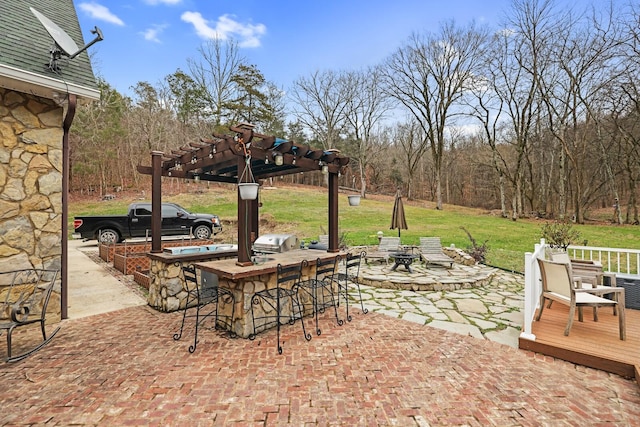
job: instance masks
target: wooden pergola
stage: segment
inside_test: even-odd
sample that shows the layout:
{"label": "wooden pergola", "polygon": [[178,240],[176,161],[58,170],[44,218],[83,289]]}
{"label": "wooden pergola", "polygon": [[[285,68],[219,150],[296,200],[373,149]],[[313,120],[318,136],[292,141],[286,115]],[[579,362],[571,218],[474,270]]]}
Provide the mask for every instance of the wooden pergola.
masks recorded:
{"label": "wooden pergola", "polygon": [[[152,252],[156,253],[161,252],[161,212],[162,176],[168,177],[237,184],[254,182],[259,183],[264,179],[298,173],[320,171],[328,175],[328,212],[329,252],[338,252],[338,175],[343,172],[350,159],[335,150],[312,149],[308,146],[270,136],[263,135],[253,132],[253,125],[243,123],[229,128],[233,133],[229,135],[215,135],[210,139],[204,139],[181,147],[168,153],[157,151],[151,152],[151,166],[138,165],[138,173],[152,175]],[[259,207],[257,198],[253,200],[243,200],[238,190],[238,265],[251,265],[251,246],[259,234]]]}

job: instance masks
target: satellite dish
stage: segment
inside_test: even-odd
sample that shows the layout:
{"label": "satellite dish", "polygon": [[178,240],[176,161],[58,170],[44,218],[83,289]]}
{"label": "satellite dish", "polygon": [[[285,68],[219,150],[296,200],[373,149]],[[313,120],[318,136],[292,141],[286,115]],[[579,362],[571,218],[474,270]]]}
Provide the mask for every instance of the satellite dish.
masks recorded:
{"label": "satellite dish", "polygon": [[32,7],[29,7],[31,11],[47,31],[54,41],[54,45],[50,50],[51,59],[47,67],[52,71],[59,71],[58,61],[63,55],[70,59],[74,58],[81,53],[97,42],[102,41],[103,37],[101,30],[96,26],[90,33],[96,34],[96,38],[80,49],[72,38],[62,29],[56,24],[44,15]]}

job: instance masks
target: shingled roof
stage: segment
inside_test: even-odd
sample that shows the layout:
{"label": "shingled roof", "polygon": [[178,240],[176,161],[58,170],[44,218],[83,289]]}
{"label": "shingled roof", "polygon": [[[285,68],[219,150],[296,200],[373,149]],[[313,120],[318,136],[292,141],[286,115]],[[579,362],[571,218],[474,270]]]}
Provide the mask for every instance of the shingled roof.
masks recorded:
{"label": "shingled roof", "polygon": [[72,0],[6,0],[0,2],[0,87],[53,99],[56,92],[61,94],[74,93],[80,98],[99,99],[99,91],[87,52],[83,52],[73,59],[60,61],[61,70],[57,73],[48,69],[50,49],[53,45],[53,40],[39,21],[30,10],[31,6],[43,14],[65,31],[80,48],[85,44]]}

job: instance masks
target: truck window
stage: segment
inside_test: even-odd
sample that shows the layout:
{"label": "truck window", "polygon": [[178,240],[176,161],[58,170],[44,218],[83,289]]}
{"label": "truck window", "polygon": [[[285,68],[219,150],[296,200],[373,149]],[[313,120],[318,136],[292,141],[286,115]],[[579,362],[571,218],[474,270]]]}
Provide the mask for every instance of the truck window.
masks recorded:
{"label": "truck window", "polygon": [[177,217],[180,210],[175,207],[176,206],[168,205],[163,205],[162,208],[162,217],[165,218],[173,218]]}
{"label": "truck window", "polygon": [[151,216],[151,209],[149,208],[141,207],[137,207],[134,212],[135,216]]}

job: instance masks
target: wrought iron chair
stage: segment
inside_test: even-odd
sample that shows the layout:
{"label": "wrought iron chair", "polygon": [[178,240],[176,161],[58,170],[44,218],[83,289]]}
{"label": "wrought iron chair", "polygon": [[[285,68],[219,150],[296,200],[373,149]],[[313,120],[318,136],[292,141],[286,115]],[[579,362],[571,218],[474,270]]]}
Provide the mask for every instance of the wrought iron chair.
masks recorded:
{"label": "wrought iron chair", "polygon": [[[555,301],[569,306],[569,316],[564,335],[568,337],[573,322],[576,309],[578,309],[579,321],[583,321],[582,307],[617,306],[620,340],[626,340],[625,317],[625,299],[624,288],[610,287],[614,297],[613,301],[593,294],[593,289],[580,289],[580,280],[574,281],[570,273],[568,264],[538,259],[542,282],[543,290],[540,296],[540,307],[535,321],[539,321],[544,310],[546,300]],[[594,310],[594,321],[597,321],[596,313]]]}
{"label": "wrought iron chair", "polygon": [[[203,286],[198,280],[196,268],[192,265],[182,266],[182,270],[187,292],[187,296],[180,329],[173,337],[174,341],[181,339],[185,324],[186,318],[195,318],[194,342],[188,349],[190,353],[195,352],[197,345],[199,328],[204,321],[210,317],[214,317],[214,327],[218,330],[220,322],[224,329],[229,331],[229,336],[234,337],[233,326],[233,321],[235,313],[235,296],[231,290],[216,285],[210,286]],[[231,312],[230,316],[219,316],[219,307],[221,301],[226,305],[231,304]]]}
{"label": "wrought iron chair", "polygon": [[[302,268],[308,265],[308,261],[304,260],[301,263],[290,266],[277,265],[277,274],[276,287],[256,292],[252,297],[251,302],[251,311],[253,326],[253,333],[249,335],[249,339],[254,340],[257,334],[275,326],[277,330],[277,349],[279,354],[282,354],[283,350],[280,340],[280,329],[283,318],[288,319],[288,323],[293,325],[297,319],[301,319],[303,334],[306,340],[311,340],[311,334],[306,332],[304,321],[304,312],[298,298],[298,289],[300,285],[302,272]],[[289,305],[289,314],[283,313],[283,307]],[[256,309],[260,308],[260,315],[256,317]]]}
{"label": "wrought iron chair", "polygon": [[[340,256],[333,258],[326,259],[316,258],[316,272],[315,277],[306,281],[301,281],[298,289],[299,299],[304,310],[305,301],[310,301],[315,318],[316,335],[321,336],[321,331],[319,324],[319,314],[324,312],[328,307],[333,307],[337,324],[342,326],[344,322],[339,318],[337,308],[337,300],[333,289],[335,281],[334,277],[337,273]],[[301,290],[304,295],[300,296]]]}
{"label": "wrought iron chair", "polygon": [[[7,338],[7,356],[6,361],[11,362],[19,361],[38,351],[54,337],[61,327],[56,328],[51,334],[47,335],[45,328],[47,309],[53,288],[58,278],[59,270],[33,269],[24,269],[0,273],[0,333],[6,330]],[[38,345],[16,356],[12,355],[12,333],[16,328],[36,323],[39,323],[43,339]]]}
{"label": "wrought iron chair", "polygon": [[367,257],[366,251],[362,251],[355,254],[348,253],[345,259],[344,265],[345,267],[344,273],[338,273],[335,278],[336,278],[338,285],[338,302],[342,293],[344,297],[346,310],[346,318],[349,323],[352,319],[352,317],[349,313],[349,299],[348,290],[350,282],[355,284],[358,292],[358,296],[361,305],[361,309],[364,314],[368,314],[368,309],[364,307],[360,286],[358,281],[358,277],[361,263],[361,261]]}

